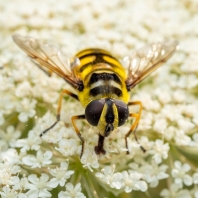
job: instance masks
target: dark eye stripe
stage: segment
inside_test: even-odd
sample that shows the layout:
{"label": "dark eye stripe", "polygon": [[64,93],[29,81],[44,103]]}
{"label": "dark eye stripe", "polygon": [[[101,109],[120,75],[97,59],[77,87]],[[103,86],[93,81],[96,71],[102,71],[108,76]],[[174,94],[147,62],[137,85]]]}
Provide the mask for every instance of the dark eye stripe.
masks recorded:
{"label": "dark eye stripe", "polygon": [[106,123],[113,123],[114,121],[114,116],[113,107],[113,103],[111,99],[107,98],[106,101],[107,107],[106,116],[105,114],[105,119]]}

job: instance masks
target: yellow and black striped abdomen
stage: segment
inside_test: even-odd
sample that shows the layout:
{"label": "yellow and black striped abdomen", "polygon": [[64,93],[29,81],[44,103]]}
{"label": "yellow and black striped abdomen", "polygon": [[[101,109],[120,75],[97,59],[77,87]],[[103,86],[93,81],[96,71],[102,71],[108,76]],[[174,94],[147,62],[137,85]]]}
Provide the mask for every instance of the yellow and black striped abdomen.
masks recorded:
{"label": "yellow and black striped abdomen", "polygon": [[122,79],[125,79],[126,77],[125,69],[123,67],[117,59],[113,57],[110,53],[104,50],[95,48],[93,49],[89,49],[83,50],[76,54],[76,56],[80,61],[80,66],[78,66],[75,70],[75,74],[79,76],[83,81],[83,79],[85,80],[88,75],[93,72],[98,71],[104,71],[102,70],[114,72],[120,75]]}
{"label": "yellow and black striped abdomen", "polygon": [[99,99],[104,98],[113,98],[121,100],[127,103],[129,99],[129,95],[126,86],[125,82],[126,78],[126,72],[124,68],[117,59],[113,57],[110,53],[104,50],[100,49],[87,49],[79,52],[76,56],[80,61],[80,65],[74,69],[74,74],[82,80],[84,85],[84,90],[80,91],[78,95],[79,99],[84,106],[88,106],[87,105],[90,101]]}

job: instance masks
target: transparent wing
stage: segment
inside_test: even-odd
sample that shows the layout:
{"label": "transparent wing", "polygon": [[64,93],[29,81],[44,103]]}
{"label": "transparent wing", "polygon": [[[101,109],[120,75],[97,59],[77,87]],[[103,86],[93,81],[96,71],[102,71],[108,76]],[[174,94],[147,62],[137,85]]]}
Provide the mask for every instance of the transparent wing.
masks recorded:
{"label": "transparent wing", "polygon": [[18,46],[25,52],[42,68],[46,71],[46,69],[50,70],[50,71],[54,72],[60,76],[64,79],[75,88],[78,89],[80,83],[82,83],[79,79],[75,78],[71,69],[71,66],[69,58],[65,56],[63,56],[58,48],[48,43],[43,42],[34,38],[18,35],[13,35],[13,39]]}
{"label": "transparent wing", "polygon": [[178,45],[178,41],[171,41],[173,42],[168,41],[170,42],[158,43],[152,44],[146,47],[140,49],[136,51],[129,56],[124,59],[127,65],[128,71],[128,76],[126,82],[127,88],[130,90],[143,80],[159,67],[171,57],[176,49]]}

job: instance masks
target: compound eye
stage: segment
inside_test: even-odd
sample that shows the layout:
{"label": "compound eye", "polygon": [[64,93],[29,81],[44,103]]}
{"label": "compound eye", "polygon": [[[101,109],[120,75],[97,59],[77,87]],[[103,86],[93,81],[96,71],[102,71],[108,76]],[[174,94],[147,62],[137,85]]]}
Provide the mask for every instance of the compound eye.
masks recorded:
{"label": "compound eye", "polygon": [[114,102],[117,108],[119,121],[118,126],[120,126],[124,124],[128,118],[129,114],[129,112],[128,105],[120,100],[114,100]]}
{"label": "compound eye", "polygon": [[88,122],[93,126],[97,126],[102,112],[105,102],[105,99],[102,99],[98,100],[94,100],[90,102],[87,106],[85,110],[85,117]]}

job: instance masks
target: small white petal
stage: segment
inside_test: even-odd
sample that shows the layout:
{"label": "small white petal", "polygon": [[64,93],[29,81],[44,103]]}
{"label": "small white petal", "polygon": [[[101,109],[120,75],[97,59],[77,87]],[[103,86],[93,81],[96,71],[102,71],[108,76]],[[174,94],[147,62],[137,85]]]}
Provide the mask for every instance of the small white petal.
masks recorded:
{"label": "small white petal", "polygon": [[190,175],[185,175],[183,179],[184,179],[184,184],[188,186],[191,186],[193,182],[192,177],[188,176]]}
{"label": "small white petal", "polygon": [[198,173],[195,173],[193,176],[194,184],[198,184]]}
{"label": "small white petal", "polygon": [[27,114],[22,112],[23,113],[20,113],[18,117],[21,122],[27,122],[28,118]]}
{"label": "small white petal", "polygon": [[173,169],[171,172],[171,173],[173,177],[177,177],[179,173],[180,172],[176,169]]}
{"label": "small white petal", "polygon": [[39,197],[44,198],[51,197],[51,193],[46,190],[47,189],[43,189],[39,191]]}
{"label": "small white petal", "polygon": [[43,182],[47,182],[49,178],[49,175],[48,175],[44,173],[42,173],[40,178]]}
{"label": "small white petal", "polygon": [[189,164],[184,164],[183,166],[183,170],[186,172],[188,172],[191,168]]}
{"label": "small white petal", "polygon": [[167,189],[163,189],[160,193],[161,196],[164,197],[168,198],[170,195],[169,190]]}
{"label": "small white petal", "polygon": [[198,190],[194,193],[195,197],[196,198],[198,198]]}
{"label": "small white petal", "polygon": [[38,197],[38,190],[30,190],[25,194],[29,197],[27,198],[33,198]]}
{"label": "small white petal", "polygon": [[56,188],[58,186],[59,182],[56,178],[52,178],[48,183],[48,186],[52,188]]}
{"label": "small white petal", "polygon": [[150,184],[149,186],[152,188],[154,188],[158,186],[159,182],[158,180],[153,180]]}
{"label": "small white petal", "polygon": [[31,183],[36,184],[37,181],[38,183],[38,179],[36,175],[34,174],[32,174],[28,176],[28,179]]}
{"label": "small white petal", "polygon": [[144,181],[139,181],[138,183],[140,191],[145,192],[148,188],[147,183]]}
{"label": "small white petal", "polygon": [[157,177],[159,180],[164,179],[169,177],[170,176],[166,173],[163,172],[159,173]]}
{"label": "small white petal", "polygon": [[182,183],[182,179],[180,178],[176,178],[175,180],[175,184],[181,185]]}
{"label": "small white petal", "polygon": [[177,169],[181,169],[182,166],[180,161],[175,161],[174,164]]}

